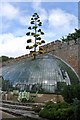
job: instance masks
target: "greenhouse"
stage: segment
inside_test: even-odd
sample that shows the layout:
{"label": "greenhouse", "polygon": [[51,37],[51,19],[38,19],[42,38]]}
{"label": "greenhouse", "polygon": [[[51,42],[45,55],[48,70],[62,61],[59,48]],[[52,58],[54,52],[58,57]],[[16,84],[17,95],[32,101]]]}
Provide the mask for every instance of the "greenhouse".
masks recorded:
{"label": "greenhouse", "polygon": [[67,69],[64,69],[62,62],[57,58],[51,55],[47,54],[44,55],[40,56],[38,56],[36,60],[35,60],[31,58],[24,59],[20,61],[13,63],[15,64],[10,64],[4,67],[3,68],[2,73],[4,80],[10,80],[15,86],[21,90],[32,91],[34,92],[39,91],[37,92],[42,91],[43,93],[43,91],[51,93],[54,93],[56,91],[57,87],[57,83],[59,82],[63,82],[67,84],[68,85],[72,84],[73,81],[71,81],[71,77],[73,76],[72,74],[74,74],[75,79],[76,77],[76,82],[78,79],[75,73],[70,69],[72,68],[68,68],[71,72],[71,76],[68,73]]}

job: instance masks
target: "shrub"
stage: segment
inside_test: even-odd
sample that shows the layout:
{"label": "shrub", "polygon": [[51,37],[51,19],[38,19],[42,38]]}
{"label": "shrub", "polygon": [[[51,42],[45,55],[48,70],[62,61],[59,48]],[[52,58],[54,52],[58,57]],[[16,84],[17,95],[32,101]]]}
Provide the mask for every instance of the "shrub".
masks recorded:
{"label": "shrub", "polygon": [[41,105],[35,105],[37,106],[33,106],[32,109],[32,110],[36,112],[40,112],[41,110]]}
{"label": "shrub", "polygon": [[46,108],[44,109],[39,112],[39,116],[41,117],[50,119],[51,117],[51,112],[47,109]]}
{"label": "shrub", "polygon": [[45,104],[45,108],[50,109],[48,108],[52,108],[56,106],[56,104],[51,101],[49,101]]}
{"label": "shrub", "polygon": [[39,112],[39,116],[45,118],[47,118],[51,120],[65,120],[69,119],[69,118],[73,113],[72,109],[70,108],[61,109],[61,108],[57,110],[54,108],[50,108],[52,109],[44,109]]}
{"label": "shrub", "polygon": [[74,117],[76,120],[80,120],[80,101],[75,99],[75,100],[72,105],[72,108],[74,113]]}
{"label": "shrub", "polygon": [[60,102],[62,103],[58,103],[57,106],[59,108],[67,108],[71,105],[66,102]]}
{"label": "shrub", "polygon": [[66,102],[54,104],[53,102],[49,101],[48,104],[47,102],[44,108],[44,109],[39,112],[39,116],[45,118],[52,120],[69,120],[67,119],[71,118],[72,114],[73,116],[73,111],[71,106],[67,103]]}

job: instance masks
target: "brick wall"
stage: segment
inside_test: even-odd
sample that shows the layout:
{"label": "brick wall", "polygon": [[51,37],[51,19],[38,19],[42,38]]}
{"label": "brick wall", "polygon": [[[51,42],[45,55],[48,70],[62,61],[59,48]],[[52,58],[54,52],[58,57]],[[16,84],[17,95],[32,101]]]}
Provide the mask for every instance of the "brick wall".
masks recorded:
{"label": "brick wall", "polygon": [[68,43],[62,43],[58,42],[54,43],[51,44],[51,43],[44,46],[45,52],[50,53],[54,55],[55,55],[63,60],[71,66],[76,72],[80,77],[80,51],[79,53],[80,49],[80,43],[75,44],[74,41],[71,41],[69,45],[66,44]]}

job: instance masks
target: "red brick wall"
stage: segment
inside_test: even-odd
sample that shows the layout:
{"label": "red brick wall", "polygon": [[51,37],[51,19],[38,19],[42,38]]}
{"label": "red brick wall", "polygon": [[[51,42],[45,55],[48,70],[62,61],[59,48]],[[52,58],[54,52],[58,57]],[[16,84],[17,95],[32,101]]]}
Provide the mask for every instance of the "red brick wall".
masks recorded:
{"label": "red brick wall", "polygon": [[79,53],[80,49],[80,44],[74,44],[74,41],[71,41],[69,46],[68,44],[67,46],[67,43],[56,43],[44,46],[45,50],[45,52],[51,53],[51,54],[55,55],[63,60],[71,66],[76,72],[80,77],[80,51]]}

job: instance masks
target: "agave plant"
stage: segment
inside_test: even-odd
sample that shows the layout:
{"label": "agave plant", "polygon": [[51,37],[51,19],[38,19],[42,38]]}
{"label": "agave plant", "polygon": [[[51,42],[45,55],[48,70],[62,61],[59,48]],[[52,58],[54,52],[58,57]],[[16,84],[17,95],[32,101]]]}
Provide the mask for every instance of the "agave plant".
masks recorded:
{"label": "agave plant", "polygon": [[[34,48],[33,53],[32,50],[31,51],[30,53],[32,53],[34,57],[34,59],[36,59],[36,54],[37,54],[36,48],[40,45],[42,44],[45,43],[45,40],[43,40],[41,39],[41,35],[44,35],[44,32],[40,28],[42,26],[42,22],[40,21],[40,18],[39,15],[37,13],[34,13],[31,18],[31,22],[30,23],[31,23],[31,26],[28,27],[28,28],[30,31],[26,33],[27,36],[33,36],[36,39],[34,40],[33,46],[27,46],[26,49],[33,49]],[[31,43],[32,42],[32,39],[29,39],[27,40],[27,43]],[[40,53],[42,54],[43,52],[42,51],[43,49],[41,49],[41,51],[39,52]],[[39,49],[40,50],[40,49]]]}

